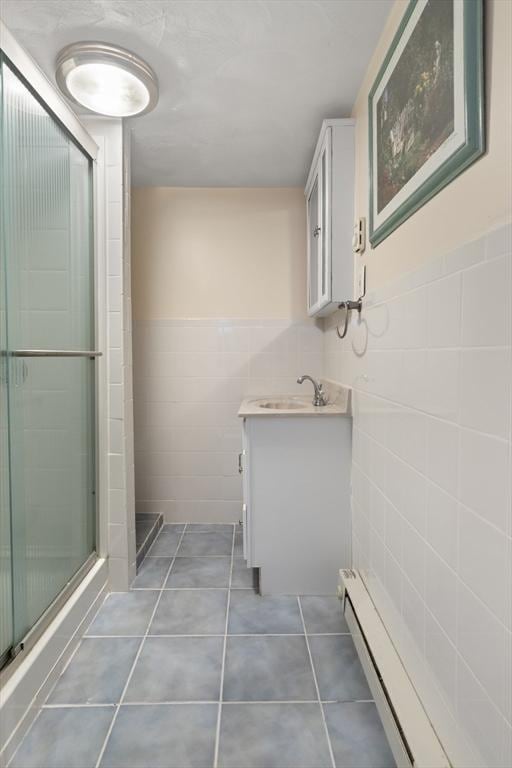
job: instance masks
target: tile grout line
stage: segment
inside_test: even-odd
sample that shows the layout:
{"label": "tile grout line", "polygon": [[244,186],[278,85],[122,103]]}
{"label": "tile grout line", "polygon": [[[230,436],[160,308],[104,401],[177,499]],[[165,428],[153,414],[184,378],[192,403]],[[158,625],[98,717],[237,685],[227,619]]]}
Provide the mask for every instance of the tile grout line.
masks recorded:
{"label": "tile grout line", "polygon": [[[41,716],[44,708],[44,706],[42,706],[32,722],[16,748],[8,761],[6,765],[9,768],[12,764],[17,754],[25,740],[33,728],[35,724]],[[0,757],[3,761],[3,749],[1,754],[0,752]],[[8,748],[8,743],[6,743],[4,748]],[[0,765],[4,765],[1,762]]]}
{"label": "tile grout line", "polygon": [[[230,555],[177,555],[177,559],[230,559]],[[168,559],[168,555],[150,555],[148,554],[145,559]],[[195,533],[190,535],[196,535]]]}
{"label": "tile grout line", "polygon": [[[27,738],[32,729],[42,713],[43,709],[49,708],[53,705],[47,705],[46,703],[53,692],[62,676],[67,669],[82,643],[84,639],[87,639],[87,629],[85,629],[69,659],[64,666],[61,672],[52,686],[45,699],[43,704],[39,706],[39,711],[32,722],[8,761],[7,768],[11,765],[17,753]],[[94,615],[90,620],[87,626],[91,626],[99,612],[103,606],[107,598],[110,593],[106,593],[98,608],[94,611]],[[8,742],[6,742],[5,747],[8,747]],[[15,730],[9,739],[10,740]]]}
{"label": "tile grout line", "polygon": [[[154,608],[149,619],[145,634],[142,638],[134,660],[131,667],[125,684],[120,697],[119,701],[116,705],[114,714],[95,764],[95,768],[99,768],[109,739],[114,727],[119,712],[135,669],[137,663],[149,632],[149,629],[154,618],[164,591],[162,586],[159,592]],[[174,555],[169,566],[164,582],[166,581],[168,577],[176,558],[176,554],[180,546],[187,526],[185,525],[182,532]],[[157,535],[155,542],[159,537]]]}
{"label": "tile grout line", "polygon": [[297,596],[297,601],[304,631],[304,635],[306,644],[311,667],[317,696],[317,700],[320,707],[323,724],[327,741],[330,758],[331,760],[332,768],[336,768],[335,760],[324,711],[323,704],[321,699],[320,692],[315,669],[304,618],[301,603],[300,596]]}
{"label": "tile grout line", "polygon": [[[256,704],[261,705],[289,704],[298,705],[309,705],[318,703],[318,699],[303,699],[299,700],[285,699],[268,699],[266,700],[244,700],[222,701],[224,706],[252,705]],[[123,702],[123,707],[138,706],[150,706],[193,705],[206,704],[211,705],[218,704],[218,700],[207,700],[199,699],[197,700],[190,700],[136,701]],[[64,703],[43,705],[42,709],[83,709],[114,708],[119,705],[111,702],[104,702],[102,703]],[[320,701],[323,704],[334,704],[338,703],[359,705],[360,704],[375,703],[373,699],[357,699],[351,700],[328,699]]]}
{"label": "tile grout line", "polygon": [[[228,633],[229,637],[264,637],[268,636],[275,637],[302,637],[305,633],[288,633],[262,632],[260,633]],[[193,633],[178,634],[164,633],[152,634],[148,633],[148,637],[154,637],[159,638],[163,637],[170,638],[193,637],[224,637],[224,633],[207,633],[209,634]],[[84,639],[129,639],[144,638],[146,635],[87,635]],[[310,632],[307,636],[336,637],[351,636],[351,632],[339,633],[322,633]],[[217,590],[227,592],[227,589]],[[155,592],[160,590],[151,590]],[[173,591],[171,590],[162,590],[165,591]]]}
{"label": "tile grout line", "polygon": [[221,676],[219,696],[218,710],[215,740],[214,757],[213,768],[217,768],[218,764],[220,734],[222,710],[224,681],[226,653],[227,647],[228,627],[230,604],[231,588],[233,572],[234,555],[234,551],[236,532],[236,525],[234,525],[232,535],[231,559],[226,611],[225,627],[221,669]]}

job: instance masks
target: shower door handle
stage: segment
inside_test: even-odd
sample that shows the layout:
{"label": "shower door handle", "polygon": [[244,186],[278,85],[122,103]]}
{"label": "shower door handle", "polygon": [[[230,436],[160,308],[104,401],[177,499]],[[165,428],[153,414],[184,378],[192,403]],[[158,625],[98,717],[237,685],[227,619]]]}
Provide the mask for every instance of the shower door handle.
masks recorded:
{"label": "shower door handle", "polygon": [[13,357],[19,357],[23,358],[28,357],[87,357],[91,359],[102,356],[103,352],[92,350],[53,350],[31,349],[23,349],[19,350],[13,350],[7,353]]}

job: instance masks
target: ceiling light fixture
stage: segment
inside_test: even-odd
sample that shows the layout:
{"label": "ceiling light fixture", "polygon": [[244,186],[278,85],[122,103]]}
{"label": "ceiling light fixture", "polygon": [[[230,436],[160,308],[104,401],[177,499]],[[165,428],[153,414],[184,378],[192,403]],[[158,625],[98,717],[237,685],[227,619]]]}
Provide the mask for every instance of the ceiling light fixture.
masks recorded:
{"label": "ceiling light fixture", "polygon": [[63,93],[74,102],[90,111],[112,117],[128,117],[148,112],[154,108],[158,100],[158,82],[153,70],[141,59],[126,49],[101,42],[77,42],[63,48],[58,55],[56,63],[56,81]]}

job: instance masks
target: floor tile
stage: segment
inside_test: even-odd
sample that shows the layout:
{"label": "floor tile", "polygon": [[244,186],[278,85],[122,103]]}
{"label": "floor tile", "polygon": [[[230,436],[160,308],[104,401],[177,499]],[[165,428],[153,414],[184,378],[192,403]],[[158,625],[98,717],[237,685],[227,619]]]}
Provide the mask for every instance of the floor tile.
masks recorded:
{"label": "floor tile", "polygon": [[345,701],[364,700],[373,699],[370,691],[354,645],[350,635],[329,636],[311,635],[309,641],[315,670],[322,700]]}
{"label": "floor tile", "polygon": [[259,637],[228,637],[225,665],[224,690],[224,701],[275,701],[290,700],[294,701],[315,700],[317,696],[305,638],[300,636],[280,637],[263,636]]}
{"label": "floor tile", "polygon": [[47,702],[51,704],[102,704],[119,702],[131,668],[141,642],[140,638],[84,638],[65,671],[60,677]]}
{"label": "floor tile", "polygon": [[22,743],[10,764],[11,768],[94,768],[115,711],[115,707],[94,707],[72,708],[60,708],[43,709]]}
{"label": "floor tile", "polygon": [[228,633],[235,634],[303,633],[303,627],[296,596],[272,596],[262,597],[250,590],[245,591],[233,591],[230,600],[230,605]]}
{"label": "floor tile", "polygon": [[243,533],[241,530],[237,530],[235,534],[233,555],[237,558],[239,557],[243,558]]}
{"label": "floor tile", "polygon": [[181,531],[177,531],[172,527],[168,526],[164,526],[161,530],[148,552],[148,556],[153,557],[157,557],[161,556],[168,557],[173,557],[175,554],[182,535]]}
{"label": "floor tile", "polygon": [[331,764],[326,737],[319,704],[224,704],[222,710],[219,752],[219,768],[330,768]]}
{"label": "floor tile", "polygon": [[214,757],[218,704],[192,704],[170,705],[121,706],[101,763],[101,768],[212,768]]}
{"label": "floor tile", "polygon": [[145,634],[148,625],[159,595],[157,591],[136,591],[123,593],[112,593],[106,599],[97,615],[87,630],[87,635],[115,635],[140,636]]}
{"label": "floor tile", "polygon": [[219,701],[223,641],[223,637],[180,638],[148,637],[138,658],[124,701],[129,702],[210,701]]}
{"label": "floor tile", "polygon": [[335,596],[302,596],[300,600],[307,633],[350,633],[349,629],[342,611],[342,605],[340,600]]}
{"label": "floor tile", "polygon": [[175,591],[169,590],[163,592],[159,605],[149,631],[150,635],[173,634],[224,634],[227,602],[227,590],[181,590]]}
{"label": "floor tile", "polygon": [[231,533],[200,533],[190,534],[185,531],[178,553],[178,557],[195,556],[230,556],[232,551],[232,541],[233,537]]}
{"label": "floor tile", "polygon": [[186,533],[227,533],[232,535],[233,531],[233,524],[210,524],[188,523]]}
{"label": "floor tile", "polygon": [[242,558],[234,558],[233,563],[232,583],[231,584],[232,588],[236,589],[240,588],[247,589],[247,588],[252,589],[254,581],[254,572],[252,568],[247,568],[246,561]]}
{"label": "floor tile", "polygon": [[395,768],[395,762],[387,741],[376,707],[373,702],[360,702],[356,703],[340,703],[323,705],[337,768]]}
{"label": "floor tile", "polygon": [[132,584],[132,588],[146,588],[161,589],[173,558],[161,557],[146,557],[141,565],[135,578]]}
{"label": "floor tile", "polygon": [[229,584],[229,577],[231,565],[231,557],[177,557],[175,560],[165,586],[168,588],[180,588],[187,587],[191,588],[212,587],[222,587],[227,588]]}
{"label": "floor tile", "polygon": [[183,532],[187,524],[183,523],[165,523],[162,527],[162,531],[173,532],[179,532],[179,533]]}

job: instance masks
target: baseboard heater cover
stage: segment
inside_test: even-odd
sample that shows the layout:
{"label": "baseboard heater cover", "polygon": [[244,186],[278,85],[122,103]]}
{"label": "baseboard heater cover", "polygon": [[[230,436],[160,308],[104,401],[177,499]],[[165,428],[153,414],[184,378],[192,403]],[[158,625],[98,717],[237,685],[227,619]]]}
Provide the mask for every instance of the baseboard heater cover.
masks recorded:
{"label": "baseboard heater cover", "polygon": [[342,601],[345,617],[372,693],[398,768],[450,768],[451,764],[448,759],[395,648],[358,570],[345,569],[340,571],[339,594]]}

